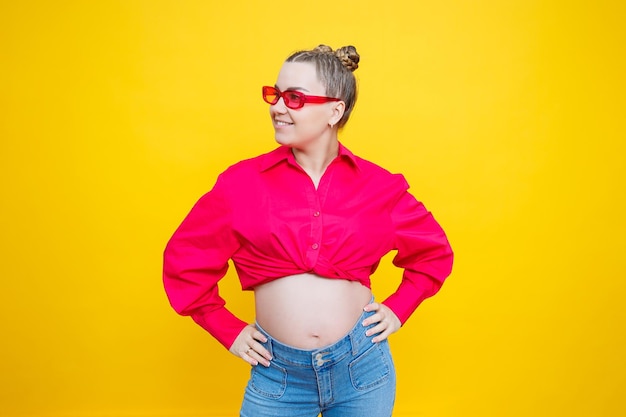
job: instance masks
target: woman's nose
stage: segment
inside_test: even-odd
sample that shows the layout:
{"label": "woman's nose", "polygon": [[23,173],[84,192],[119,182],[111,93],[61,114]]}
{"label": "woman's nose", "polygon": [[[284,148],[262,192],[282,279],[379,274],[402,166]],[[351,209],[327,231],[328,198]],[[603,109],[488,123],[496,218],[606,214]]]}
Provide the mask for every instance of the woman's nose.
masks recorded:
{"label": "woman's nose", "polygon": [[280,113],[285,113],[287,110],[283,97],[279,97],[278,101],[274,105],[270,105],[270,109],[273,111]]}

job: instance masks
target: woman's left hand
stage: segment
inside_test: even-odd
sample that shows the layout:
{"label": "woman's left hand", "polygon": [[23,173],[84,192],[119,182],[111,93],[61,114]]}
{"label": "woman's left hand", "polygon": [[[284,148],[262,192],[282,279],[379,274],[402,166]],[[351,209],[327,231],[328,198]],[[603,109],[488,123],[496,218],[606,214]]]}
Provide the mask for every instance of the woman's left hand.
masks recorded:
{"label": "woman's left hand", "polygon": [[364,327],[377,323],[375,326],[366,331],[366,336],[376,335],[372,340],[373,343],[378,343],[388,338],[393,333],[399,330],[401,326],[401,322],[396,315],[390,308],[383,304],[374,302],[369,304],[364,307],[364,311],[368,312],[375,311],[377,312],[363,320],[362,324]]}

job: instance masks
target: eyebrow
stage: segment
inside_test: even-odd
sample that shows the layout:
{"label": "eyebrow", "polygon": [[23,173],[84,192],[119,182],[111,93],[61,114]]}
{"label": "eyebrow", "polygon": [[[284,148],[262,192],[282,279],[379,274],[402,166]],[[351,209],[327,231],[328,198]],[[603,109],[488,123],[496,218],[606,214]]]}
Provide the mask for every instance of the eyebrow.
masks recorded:
{"label": "eyebrow", "polygon": [[288,87],[287,89],[283,90],[282,90],[276,85],[274,85],[275,88],[281,91],[298,91],[311,92],[305,88],[301,87]]}

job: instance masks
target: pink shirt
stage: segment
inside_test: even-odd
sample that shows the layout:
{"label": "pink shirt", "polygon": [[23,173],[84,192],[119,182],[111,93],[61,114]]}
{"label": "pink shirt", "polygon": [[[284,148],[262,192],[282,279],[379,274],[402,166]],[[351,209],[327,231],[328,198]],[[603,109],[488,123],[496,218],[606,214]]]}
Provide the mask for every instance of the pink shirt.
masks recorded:
{"label": "pink shirt", "polygon": [[218,292],[218,281],[226,274],[229,259],[234,262],[243,290],[251,290],[256,286],[288,275],[311,273],[327,278],[357,281],[370,288],[370,276],[376,269],[381,258],[391,250],[398,250],[392,263],[405,270],[397,291],[383,301],[404,323],[423,300],[435,294],[451,271],[453,254],[443,230],[421,203],[408,193],[408,185],[402,175],[390,173],[374,164],[356,156],[340,144],[338,157],[328,166],[317,188],[296,161],[289,147],[280,147],[269,153],[235,164],[220,175],[213,189],[200,198],[169,241],[164,254],[164,285],[172,307],[180,314],[190,316],[228,349],[247,324],[229,312]]}

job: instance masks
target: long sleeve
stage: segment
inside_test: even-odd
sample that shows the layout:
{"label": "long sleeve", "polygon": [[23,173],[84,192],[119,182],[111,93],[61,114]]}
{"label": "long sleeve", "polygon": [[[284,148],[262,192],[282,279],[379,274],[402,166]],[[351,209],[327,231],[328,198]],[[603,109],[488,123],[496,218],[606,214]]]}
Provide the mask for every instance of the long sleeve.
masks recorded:
{"label": "long sleeve", "polygon": [[395,247],[397,254],[393,261],[394,265],[404,269],[401,283],[395,292],[382,302],[393,310],[400,320],[404,324],[422,301],[436,293],[442,285],[445,279],[451,272],[453,261],[453,253],[445,234],[430,212],[410,194],[405,191],[392,209],[391,216],[395,231]]}
{"label": "long sleeve", "polygon": [[189,316],[227,348],[231,346],[237,336],[247,324],[226,309],[224,299],[219,296],[218,282],[228,271],[228,261],[238,247],[238,242],[232,231],[231,215],[226,194],[226,187],[218,180],[214,188],[197,202],[169,241],[164,252],[164,261],[163,280],[166,293],[173,308],[179,314]]}

